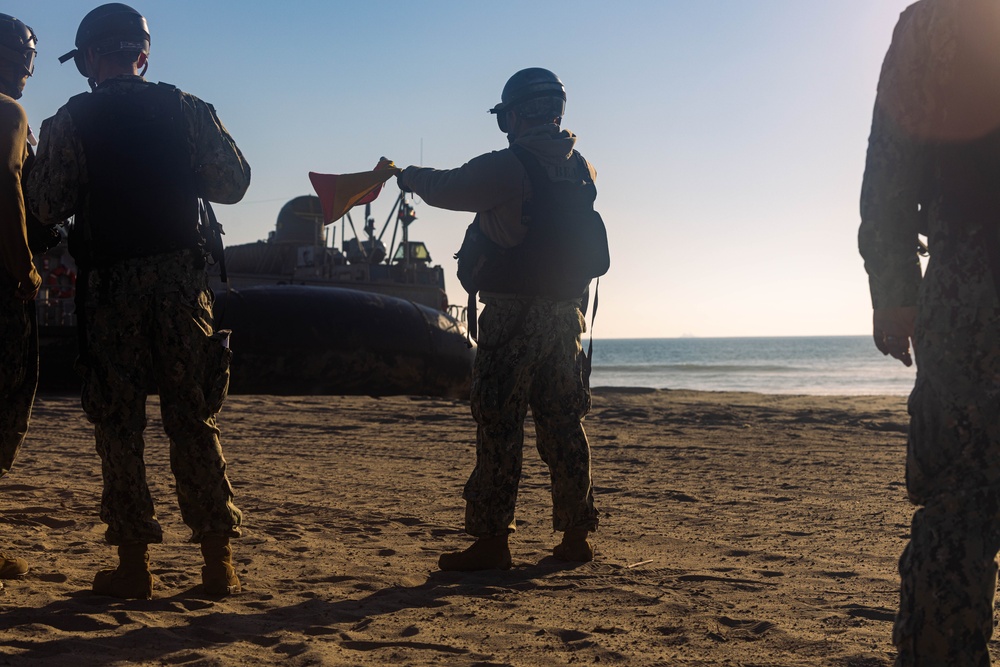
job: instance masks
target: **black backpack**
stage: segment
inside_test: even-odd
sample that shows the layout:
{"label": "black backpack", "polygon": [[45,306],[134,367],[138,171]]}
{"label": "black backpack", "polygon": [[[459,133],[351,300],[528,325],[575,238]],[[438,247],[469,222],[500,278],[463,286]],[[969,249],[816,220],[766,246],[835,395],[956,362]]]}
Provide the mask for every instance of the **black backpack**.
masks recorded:
{"label": "black backpack", "polygon": [[[524,202],[522,220],[529,230],[520,245],[505,249],[494,243],[482,233],[477,219],[468,227],[462,246],[457,254],[459,279],[470,296],[470,313],[474,312],[475,294],[484,291],[559,299],[582,298],[591,280],[605,274],[610,266],[606,229],[600,214],[593,208],[597,190],[589,176],[581,182],[552,181],[533,155],[516,143],[510,148],[526,170],[532,185],[532,197]],[[581,155],[574,150],[573,159],[582,162],[580,171],[590,174]]]}

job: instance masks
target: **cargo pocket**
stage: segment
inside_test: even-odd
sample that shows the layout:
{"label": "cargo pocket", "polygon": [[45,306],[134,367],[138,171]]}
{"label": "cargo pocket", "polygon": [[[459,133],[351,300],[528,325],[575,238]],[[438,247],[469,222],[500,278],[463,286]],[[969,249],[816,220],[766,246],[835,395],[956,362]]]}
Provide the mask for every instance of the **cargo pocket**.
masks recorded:
{"label": "cargo pocket", "polygon": [[969,428],[968,411],[950,395],[942,396],[935,383],[929,380],[927,375],[918,372],[916,383],[907,403],[910,420],[907,449],[906,476],[907,488],[910,500],[916,504],[926,504],[931,497],[965,486],[976,486],[985,468],[969,455],[975,453],[975,433]]}
{"label": "cargo pocket", "polygon": [[229,346],[231,330],[225,329],[214,332],[208,339],[209,352],[205,366],[206,370],[205,389],[205,400],[211,414],[219,413],[228,394],[230,378],[230,366],[233,354]]}
{"label": "cargo pocket", "polygon": [[907,400],[907,410],[910,417],[907,440],[907,453],[905,470],[906,486],[910,501],[916,504],[922,504],[931,492],[931,486],[927,472],[927,465],[934,469],[934,462],[926,460],[933,451],[933,447],[937,444],[935,436],[927,422],[931,414],[926,412],[927,390],[926,382],[922,375],[918,375],[914,387]]}

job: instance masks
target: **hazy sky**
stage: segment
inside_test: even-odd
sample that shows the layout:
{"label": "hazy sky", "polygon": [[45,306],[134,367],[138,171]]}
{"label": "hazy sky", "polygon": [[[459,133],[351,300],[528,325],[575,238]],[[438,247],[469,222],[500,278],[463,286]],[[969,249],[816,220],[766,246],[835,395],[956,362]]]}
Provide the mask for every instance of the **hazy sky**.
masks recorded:
{"label": "hazy sky", "polygon": [[[578,149],[598,168],[598,206],[609,228],[613,269],[602,281],[596,337],[824,335],[869,333],[871,316],[866,277],[856,247],[859,191],[878,72],[896,19],[909,0],[681,0],[540,2],[471,2],[467,0],[345,1],[146,0],[132,5],[146,16],[153,34],[148,79],[170,82],[212,103],[253,166],[253,182],[243,203],[217,207],[229,245],[266,238],[284,201],[311,192],[307,171],[339,173],[371,169],[382,154],[402,165],[456,167],[479,154],[507,145],[489,113],[509,75],[523,67],[542,66],[557,72],[568,89],[564,127],[579,135]],[[2,9],[31,25],[39,36],[39,57],[22,100],[33,128],[88,85],[71,62],[60,66],[56,58],[72,48],[80,19],[98,3],[79,0],[8,0]],[[435,262],[444,265],[451,302],[465,303],[452,260],[472,215],[437,210],[417,200],[411,238],[427,242]],[[397,192],[392,180],[373,210],[380,229]]]}

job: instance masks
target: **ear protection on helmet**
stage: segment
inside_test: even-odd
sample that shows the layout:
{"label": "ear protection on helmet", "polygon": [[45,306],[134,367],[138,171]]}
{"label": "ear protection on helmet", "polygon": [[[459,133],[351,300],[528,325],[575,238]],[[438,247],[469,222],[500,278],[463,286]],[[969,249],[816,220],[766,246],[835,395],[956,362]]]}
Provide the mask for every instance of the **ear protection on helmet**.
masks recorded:
{"label": "ear protection on helmet", "polygon": [[509,133],[509,127],[507,123],[507,107],[501,103],[489,110],[489,113],[496,114],[497,125],[502,133]]}

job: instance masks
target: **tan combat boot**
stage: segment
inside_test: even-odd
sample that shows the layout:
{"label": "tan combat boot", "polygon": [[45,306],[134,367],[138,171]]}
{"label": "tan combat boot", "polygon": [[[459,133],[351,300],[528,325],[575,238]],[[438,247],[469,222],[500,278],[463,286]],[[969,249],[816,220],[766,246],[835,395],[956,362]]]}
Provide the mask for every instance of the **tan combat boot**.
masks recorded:
{"label": "tan combat boot", "polygon": [[573,528],[564,532],[562,542],[553,548],[553,554],[557,559],[574,562],[589,562],[593,560],[594,556],[594,552],[593,548],[587,539],[589,531],[583,528]]}
{"label": "tan combat boot", "polygon": [[232,563],[232,551],[228,536],[206,535],[201,542],[201,549],[205,564],[202,569],[202,577],[204,590],[208,595],[221,596],[241,592],[241,585]]}
{"label": "tan combat boot", "polygon": [[29,568],[27,562],[23,559],[10,556],[4,553],[0,553],[0,579],[11,579],[20,577],[26,574]]}
{"label": "tan combat boot", "polygon": [[149,569],[149,561],[148,546],[144,544],[124,544],[118,546],[119,564],[116,569],[108,569],[100,571],[95,575],[92,588],[94,593],[125,599],[152,599],[153,579]]}
{"label": "tan combat boot", "polygon": [[463,551],[443,554],[439,558],[439,569],[443,571],[475,571],[496,569],[501,570],[509,570],[512,565],[512,559],[508,543],[508,534],[502,536],[484,537],[478,538],[475,543]]}

